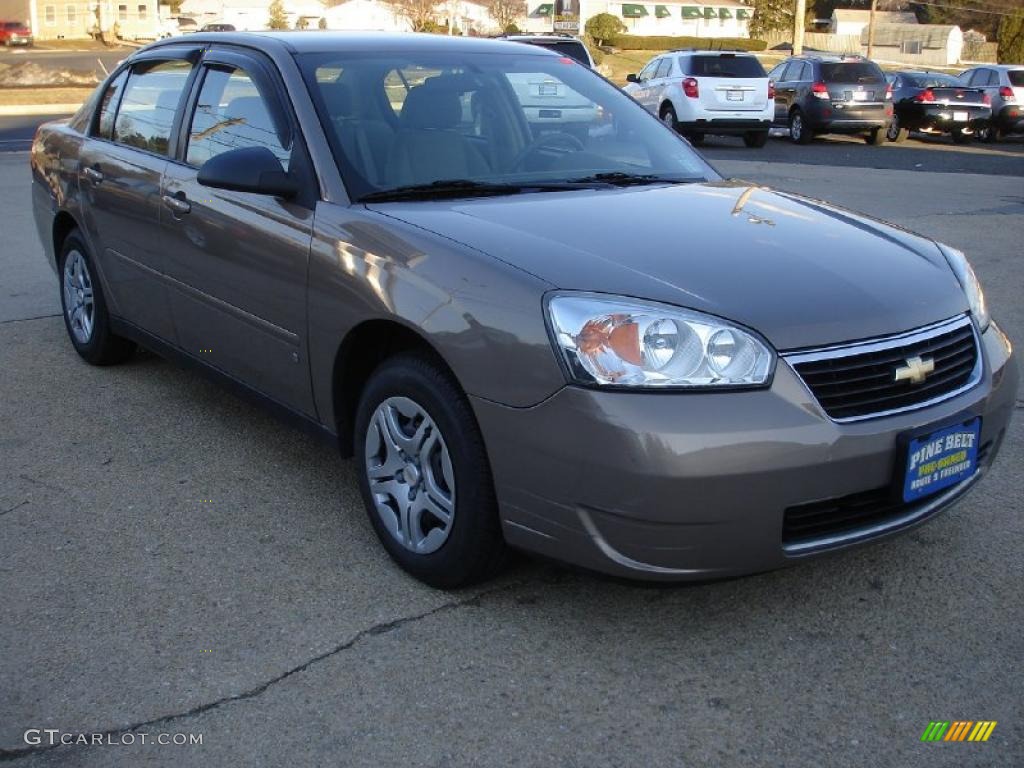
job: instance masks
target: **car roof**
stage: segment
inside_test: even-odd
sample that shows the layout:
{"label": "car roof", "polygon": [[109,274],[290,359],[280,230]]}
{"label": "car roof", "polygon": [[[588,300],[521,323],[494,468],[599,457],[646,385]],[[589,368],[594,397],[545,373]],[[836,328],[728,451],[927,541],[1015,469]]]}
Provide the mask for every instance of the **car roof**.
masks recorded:
{"label": "car roof", "polygon": [[206,35],[201,32],[151,43],[141,50],[151,51],[167,45],[180,46],[184,43],[234,44],[265,49],[270,46],[276,46],[290,53],[321,53],[351,51],[393,51],[487,53],[504,52],[513,53],[554,56],[558,54],[538,46],[528,46],[518,42],[506,40],[412,33],[371,32],[289,31],[241,32],[235,31]]}

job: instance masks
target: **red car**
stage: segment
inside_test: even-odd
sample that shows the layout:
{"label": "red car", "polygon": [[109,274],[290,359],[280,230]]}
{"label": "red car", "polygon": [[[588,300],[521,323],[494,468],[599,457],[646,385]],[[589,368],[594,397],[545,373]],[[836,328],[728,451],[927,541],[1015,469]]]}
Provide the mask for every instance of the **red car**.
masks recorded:
{"label": "red car", "polygon": [[33,38],[31,30],[26,23],[18,21],[0,21],[0,41],[6,46],[23,45],[27,46],[33,44]]}

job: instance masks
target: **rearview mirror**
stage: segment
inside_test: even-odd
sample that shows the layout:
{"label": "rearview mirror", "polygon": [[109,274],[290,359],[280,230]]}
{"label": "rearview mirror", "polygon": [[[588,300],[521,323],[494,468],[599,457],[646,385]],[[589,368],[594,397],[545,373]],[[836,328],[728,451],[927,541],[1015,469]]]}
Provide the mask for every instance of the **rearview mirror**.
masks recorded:
{"label": "rearview mirror", "polygon": [[627,82],[634,83],[640,83],[637,73],[631,73],[626,76]]}
{"label": "rearview mirror", "polygon": [[230,150],[215,156],[204,163],[199,170],[197,180],[201,185],[220,189],[269,195],[287,198],[294,197],[299,191],[299,186],[296,180],[285,171],[276,156],[266,147],[256,146]]}

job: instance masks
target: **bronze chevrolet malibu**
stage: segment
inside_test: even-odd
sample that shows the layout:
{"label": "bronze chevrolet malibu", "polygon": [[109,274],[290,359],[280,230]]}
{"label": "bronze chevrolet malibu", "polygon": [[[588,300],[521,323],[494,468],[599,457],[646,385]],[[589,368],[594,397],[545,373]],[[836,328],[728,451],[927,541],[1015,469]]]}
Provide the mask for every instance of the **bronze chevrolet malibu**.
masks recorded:
{"label": "bronze chevrolet malibu", "polygon": [[766,570],[888,535],[929,519],[962,496],[990,466],[1004,437],[1019,382],[1010,342],[992,319],[970,264],[958,250],[822,202],[723,179],[667,127],[597,74],[556,52],[511,42],[377,34],[223,33],[159,42],[131,55],[73,118],[40,127],[32,151],[34,209],[40,236],[58,275],[69,339],[83,359],[101,366],[126,360],[137,344],[201,367],[330,437],[355,461],[369,519],[388,553],[406,570],[430,584],[449,588],[493,574],[510,546],[618,575],[652,579],[712,578]]}

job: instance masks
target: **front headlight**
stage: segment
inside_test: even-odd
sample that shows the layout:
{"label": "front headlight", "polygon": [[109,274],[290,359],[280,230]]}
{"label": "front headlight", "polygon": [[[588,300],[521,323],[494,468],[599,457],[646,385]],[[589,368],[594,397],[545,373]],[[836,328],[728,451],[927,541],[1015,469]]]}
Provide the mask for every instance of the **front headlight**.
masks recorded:
{"label": "front headlight", "polygon": [[990,321],[990,317],[981,285],[965,255],[960,251],[949,246],[940,244],[940,249],[943,253],[966,294],[971,312],[977,322],[980,332],[986,330]]}
{"label": "front headlight", "polygon": [[697,312],[629,298],[590,294],[560,294],[552,297],[547,306],[554,341],[573,379],[579,383],[626,387],[665,388],[701,388],[759,386],[770,380],[775,354],[749,331],[712,316]]}

